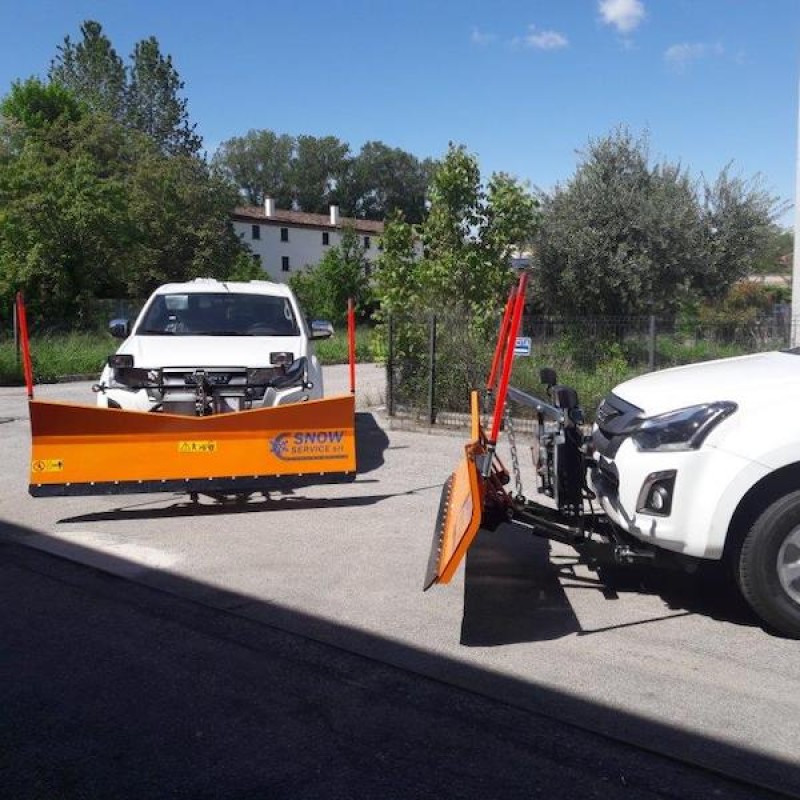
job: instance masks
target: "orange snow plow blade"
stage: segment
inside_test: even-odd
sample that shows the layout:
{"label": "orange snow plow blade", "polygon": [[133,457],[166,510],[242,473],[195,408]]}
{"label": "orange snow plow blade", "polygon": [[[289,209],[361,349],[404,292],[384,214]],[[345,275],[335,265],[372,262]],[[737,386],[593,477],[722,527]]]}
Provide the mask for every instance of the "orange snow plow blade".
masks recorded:
{"label": "orange snow plow blade", "polygon": [[479,472],[476,458],[486,454],[485,437],[481,428],[477,392],[473,392],[471,399],[471,413],[472,417],[471,440],[465,447],[465,454],[443,487],[428,566],[423,587],[426,591],[435,583],[449,583],[474,539],[481,525],[486,486],[486,480]]}
{"label": "orange snow plow blade", "polygon": [[100,408],[91,406],[33,400],[29,402],[32,437],[29,490],[32,496],[86,495],[170,491],[203,492],[243,492],[267,488],[270,480],[284,476],[351,475],[356,471],[355,438],[355,400],[353,394],[296,404],[198,417]]}

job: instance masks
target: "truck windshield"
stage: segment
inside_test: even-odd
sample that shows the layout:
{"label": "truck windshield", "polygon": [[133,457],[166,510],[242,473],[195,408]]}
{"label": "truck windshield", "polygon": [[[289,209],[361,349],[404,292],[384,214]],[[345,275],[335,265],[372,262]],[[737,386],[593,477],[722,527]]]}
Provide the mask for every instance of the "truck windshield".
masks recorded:
{"label": "truck windshield", "polygon": [[177,293],[157,295],[150,304],[135,333],[139,335],[218,336],[299,336],[299,329],[289,299],[284,297],[241,293]]}

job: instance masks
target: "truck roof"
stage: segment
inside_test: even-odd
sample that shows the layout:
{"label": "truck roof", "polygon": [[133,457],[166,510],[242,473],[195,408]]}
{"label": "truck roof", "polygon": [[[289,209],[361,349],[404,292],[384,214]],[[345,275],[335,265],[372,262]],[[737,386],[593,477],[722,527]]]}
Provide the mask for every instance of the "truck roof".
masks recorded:
{"label": "truck roof", "polygon": [[152,294],[156,295],[180,293],[231,293],[254,294],[290,297],[291,293],[289,287],[283,284],[268,281],[254,280],[247,282],[221,281],[211,278],[197,278],[191,281],[178,283],[170,283],[159,286]]}

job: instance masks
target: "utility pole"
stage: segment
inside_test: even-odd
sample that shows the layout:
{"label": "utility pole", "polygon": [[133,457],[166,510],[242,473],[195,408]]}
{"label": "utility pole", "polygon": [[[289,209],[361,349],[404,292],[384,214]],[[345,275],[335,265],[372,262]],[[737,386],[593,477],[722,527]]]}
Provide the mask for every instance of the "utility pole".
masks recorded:
{"label": "utility pole", "polygon": [[796,133],[797,139],[796,178],[794,205],[795,212],[793,262],[792,273],[791,334],[791,347],[800,347],[800,80],[798,86],[798,125]]}

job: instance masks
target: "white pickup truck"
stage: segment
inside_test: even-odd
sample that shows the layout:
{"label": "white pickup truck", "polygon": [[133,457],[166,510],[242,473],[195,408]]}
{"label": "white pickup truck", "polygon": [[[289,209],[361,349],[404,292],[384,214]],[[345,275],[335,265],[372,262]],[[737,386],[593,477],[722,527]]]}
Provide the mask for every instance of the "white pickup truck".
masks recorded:
{"label": "white pickup truck", "polygon": [[192,415],[205,415],[323,398],[322,370],[313,347],[313,340],[330,337],[334,329],[326,321],[307,323],[289,286],[265,281],[227,282],[201,278],[188,282],[163,285],[153,292],[132,327],[125,318],[111,321],[111,334],[124,340],[115,354],[110,356],[94,389],[101,407]]}
{"label": "white pickup truck", "polygon": [[800,350],[764,353],[685,366],[644,375],[617,386],[600,405],[592,437],[589,485],[611,522],[643,546],[688,557],[729,561],[745,599],[765,622],[784,634],[800,637],[800,417],[791,410],[800,407]]}

